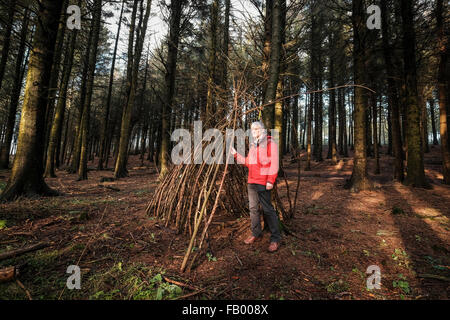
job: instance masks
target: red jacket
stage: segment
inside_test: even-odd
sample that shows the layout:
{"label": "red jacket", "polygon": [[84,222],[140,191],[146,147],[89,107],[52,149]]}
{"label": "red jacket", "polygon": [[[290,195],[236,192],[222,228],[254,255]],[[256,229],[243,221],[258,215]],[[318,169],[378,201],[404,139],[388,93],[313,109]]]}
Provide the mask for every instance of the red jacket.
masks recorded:
{"label": "red jacket", "polygon": [[275,141],[272,140],[272,137],[268,136],[258,143],[259,144],[252,143],[248,154],[245,158],[237,152],[234,156],[239,164],[244,164],[249,170],[248,179],[248,183],[251,184],[265,185],[269,182],[274,185],[277,178],[279,166],[279,161],[278,146]]}

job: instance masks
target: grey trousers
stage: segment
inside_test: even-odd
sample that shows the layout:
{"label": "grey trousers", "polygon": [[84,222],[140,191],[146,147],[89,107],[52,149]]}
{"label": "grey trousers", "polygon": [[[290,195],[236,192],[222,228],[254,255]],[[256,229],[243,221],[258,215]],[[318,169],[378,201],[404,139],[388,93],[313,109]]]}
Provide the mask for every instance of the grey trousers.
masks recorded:
{"label": "grey trousers", "polygon": [[258,204],[261,203],[265,217],[264,221],[266,221],[268,225],[269,229],[271,233],[271,242],[277,242],[277,243],[281,241],[281,236],[279,226],[278,217],[276,211],[273,207],[271,201],[271,191],[266,189],[266,186],[255,184],[248,184],[249,208],[250,209],[251,227],[252,235],[256,237],[260,237],[262,233],[261,227],[260,216],[258,210]]}

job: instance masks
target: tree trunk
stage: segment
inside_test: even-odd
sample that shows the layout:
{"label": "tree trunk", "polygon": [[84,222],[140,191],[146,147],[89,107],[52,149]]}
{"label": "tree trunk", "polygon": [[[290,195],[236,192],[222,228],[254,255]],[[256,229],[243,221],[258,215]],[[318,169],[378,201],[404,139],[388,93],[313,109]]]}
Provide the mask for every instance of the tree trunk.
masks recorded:
{"label": "tree trunk", "polygon": [[346,127],[347,120],[345,106],[345,93],[344,88],[342,88],[338,90],[338,102],[339,124],[339,154],[345,157],[348,157],[347,134],[347,125]]}
{"label": "tree trunk", "polygon": [[268,81],[263,103],[264,107],[263,114],[263,120],[267,129],[273,128],[275,124],[275,101],[277,97],[277,88],[279,88],[280,60],[281,56],[283,23],[282,12],[283,11],[282,4],[283,0],[275,0],[266,2],[268,6],[272,1],[272,18],[271,16],[272,25],[271,29],[272,33],[270,47],[270,55],[268,71]]}
{"label": "tree trunk", "polygon": [[7,17],[8,19],[5,26],[5,32],[3,38],[3,42],[2,55],[0,61],[0,89],[2,88],[2,84],[5,72],[7,60],[8,59],[11,40],[11,35],[14,21],[14,17],[16,2],[16,0],[9,0]]}
{"label": "tree trunk", "polygon": [[[135,102],[136,94],[138,83],[138,73],[146,32],[149,17],[151,9],[151,0],[148,0],[145,11],[145,16],[143,10],[143,2],[141,2],[140,12],[141,10],[139,25],[136,31],[136,41],[134,54],[127,58],[133,62],[127,66],[132,68],[130,82],[127,84],[129,85],[127,101],[123,111],[119,145],[119,150],[115,168],[114,177],[117,178],[121,178],[127,176],[128,174],[126,167],[127,163],[128,155],[127,149],[130,141],[131,125],[131,118],[133,109]],[[130,35],[132,31],[130,28]],[[132,41],[130,44],[133,45]]]}
{"label": "tree trunk", "polygon": [[404,174],[403,153],[401,135],[400,119],[399,102],[396,88],[397,88],[393,73],[394,67],[391,56],[392,50],[389,42],[390,37],[388,32],[389,28],[388,17],[387,0],[381,0],[382,28],[382,32],[383,50],[386,69],[388,76],[387,82],[388,98],[388,102],[390,110],[390,117],[392,141],[392,147],[395,159],[394,162],[394,179],[402,183],[404,179]]}
{"label": "tree trunk", "polygon": [[423,149],[420,129],[421,109],[418,103],[416,60],[416,37],[414,28],[413,9],[413,0],[401,0],[402,14],[403,45],[405,88],[405,95],[407,123],[406,138],[407,136],[407,174],[405,182],[407,185],[411,185],[415,187],[427,187],[428,185],[425,177],[423,157]]}
{"label": "tree trunk", "polygon": [[308,108],[307,117],[308,121],[307,126],[307,161],[305,169],[305,171],[310,171],[311,169],[311,158],[312,154],[311,150],[312,136],[312,123],[313,115],[312,115],[314,99],[314,95],[312,92],[310,95],[310,99]]}
{"label": "tree trunk", "polygon": [[449,29],[444,26],[444,20],[445,4],[443,0],[437,0],[436,12],[440,59],[438,77],[439,102],[440,112],[440,125],[441,145],[441,149],[443,161],[443,182],[446,184],[450,184],[450,143],[448,133],[448,124],[450,105],[449,92],[450,88],[449,77],[449,44],[450,40],[448,35]]}
{"label": "tree trunk", "polygon": [[[61,14],[61,18],[59,25],[56,43],[54,58],[51,77],[50,81],[49,92],[49,96],[48,103],[46,109],[46,116],[45,121],[46,125],[45,136],[45,150],[49,149],[48,148],[49,139],[53,120],[55,105],[56,95],[58,88],[58,83],[61,66],[62,51],[64,46],[65,33],[66,29],[66,22],[64,19],[64,15],[68,4],[68,0],[63,0],[63,5]],[[44,164],[46,163],[47,151],[44,154]]]}
{"label": "tree trunk", "polygon": [[74,140],[71,147],[71,163],[68,169],[68,173],[75,173],[78,171],[79,167],[81,153],[82,137],[82,132],[83,110],[87,94],[86,93],[88,75],[89,67],[89,62],[91,50],[91,46],[93,38],[93,28],[90,28],[88,39],[86,46],[86,50],[83,59],[83,68],[81,78],[80,98],[80,102],[78,106],[78,117],[76,121],[75,129]]}
{"label": "tree trunk", "polygon": [[92,48],[89,56],[88,71],[86,93],[86,98],[82,113],[81,130],[81,148],[80,161],[78,169],[78,180],[87,180],[87,170],[89,138],[89,133],[91,105],[93,90],[95,73],[97,58],[98,45],[100,32],[102,11],[102,0],[94,0],[94,8],[92,26],[93,33]]}
{"label": "tree trunk", "polygon": [[[265,2],[264,37],[264,42],[262,62],[262,72],[264,84],[262,90],[262,100],[264,101],[266,94],[269,76],[270,55],[272,43],[272,16],[273,0],[266,0]],[[273,113],[267,112],[264,118],[267,118],[271,125],[273,121]]]}
{"label": "tree trunk", "polygon": [[170,118],[172,109],[172,105],[175,87],[175,75],[176,71],[178,47],[180,32],[180,23],[183,5],[184,1],[180,0],[181,1],[171,2],[170,7],[170,14],[169,36],[168,53],[166,66],[165,83],[165,99],[162,105],[161,134],[161,143],[159,152],[160,162],[160,178],[164,177],[168,172],[169,160],[170,132],[169,134],[170,122]]}
{"label": "tree trunk", "polygon": [[435,103],[434,99],[430,99],[429,101],[430,111],[430,115],[432,128],[433,140],[433,145],[438,145],[437,132],[436,128],[435,109]]}
{"label": "tree trunk", "polygon": [[15,68],[15,74],[14,85],[11,95],[7,121],[6,126],[5,138],[4,143],[1,147],[0,154],[0,169],[8,169],[9,165],[10,152],[13,135],[15,124],[17,108],[19,103],[20,95],[23,79],[22,65],[24,60],[26,40],[27,36],[29,20],[29,10],[27,6],[24,13],[24,18],[22,23],[22,27],[20,37],[20,42]]}
{"label": "tree trunk", "polygon": [[379,137],[377,133],[377,98],[375,94],[372,94],[372,116],[373,142],[374,154],[376,165],[375,170],[375,174],[380,174],[380,166],[379,149],[379,145],[378,141]]}
{"label": "tree trunk", "polygon": [[64,116],[67,98],[68,87],[72,69],[76,40],[78,31],[76,29],[71,32],[69,44],[64,57],[64,63],[63,76],[61,84],[60,93],[55,112],[51,129],[49,143],[47,149],[46,165],[45,170],[44,177],[55,177],[55,163],[57,156],[57,147],[59,144],[62,131],[62,125],[64,120]]}
{"label": "tree trunk", "polygon": [[58,193],[48,187],[43,178],[43,161],[45,126],[45,112],[48,101],[48,88],[50,80],[55,45],[62,2],[49,0],[42,0],[38,13],[39,22],[36,27],[32,51],[30,57],[19,131],[17,152],[14,160],[12,172],[6,187],[1,196],[2,201],[11,200],[21,195],[54,195]]}
{"label": "tree trunk", "polygon": [[211,126],[214,126],[215,118],[214,116],[217,110],[216,106],[217,78],[217,67],[218,43],[217,31],[219,22],[219,0],[214,0],[211,4],[210,13],[210,32],[209,36],[210,40],[209,50],[208,73],[208,80],[207,84],[208,86],[207,95],[206,112],[204,120]]}
{"label": "tree trunk", "polygon": [[[336,91],[333,89],[329,92],[329,119],[328,127],[329,131],[328,140],[328,154],[327,158],[332,159],[332,163],[335,164],[337,163],[337,157],[336,134]],[[334,56],[332,51],[335,45],[334,40],[334,36],[332,32],[329,37],[329,85],[328,83],[329,88],[333,88],[335,86],[335,61]]]}
{"label": "tree trunk", "polygon": [[[287,126],[283,124],[284,107],[286,104],[286,100],[283,100],[285,86],[283,76],[281,75],[282,71],[286,68],[286,64],[280,62],[286,60],[286,55],[283,49],[283,47],[285,40],[285,34],[284,30],[285,26],[285,15],[286,5],[285,0],[280,0],[279,3],[274,3],[273,14],[273,25],[274,37],[272,43],[276,45],[275,51],[271,51],[271,55],[278,56],[278,82],[276,88],[276,100],[274,108],[274,120],[273,127],[278,134],[280,139],[278,143],[280,160],[283,156],[285,149],[287,130],[286,131]],[[274,72],[274,69],[270,68],[270,72]],[[276,62],[271,60],[271,64]],[[267,127],[267,129],[272,129],[272,127]],[[270,77],[270,79],[275,79],[274,77]]]}
{"label": "tree trunk", "polygon": [[[354,140],[355,148],[354,163],[352,175],[346,186],[354,192],[370,189],[371,185],[367,175],[367,165],[365,133],[366,131],[366,101],[364,89],[360,87],[355,87],[354,100],[355,98]],[[366,56],[366,41],[364,11],[364,0],[353,0],[353,10],[352,19],[354,34],[354,46],[353,50],[354,60],[354,82],[358,85],[364,83],[365,64]]]}
{"label": "tree trunk", "polygon": [[106,102],[105,113],[104,112],[100,136],[100,148],[98,164],[97,170],[103,170],[103,163],[104,165],[106,155],[105,152],[107,148],[106,146],[107,134],[109,127],[108,125],[111,106],[112,90],[113,86],[115,66],[117,54],[118,44],[119,40],[123,14],[124,9],[125,1],[122,1],[121,11],[120,14],[118,27],[117,31],[111,65],[109,82]]}

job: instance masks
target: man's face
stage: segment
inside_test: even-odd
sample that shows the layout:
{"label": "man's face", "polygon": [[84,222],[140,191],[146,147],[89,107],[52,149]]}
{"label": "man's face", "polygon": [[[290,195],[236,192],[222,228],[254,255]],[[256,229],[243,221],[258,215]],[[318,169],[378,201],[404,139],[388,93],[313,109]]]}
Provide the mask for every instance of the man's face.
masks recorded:
{"label": "man's face", "polygon": [[263,133],[263,129],[258,126],[253,126],[251,129],[252,136],[254,140],[255,140],[259,139],[262,135]]}

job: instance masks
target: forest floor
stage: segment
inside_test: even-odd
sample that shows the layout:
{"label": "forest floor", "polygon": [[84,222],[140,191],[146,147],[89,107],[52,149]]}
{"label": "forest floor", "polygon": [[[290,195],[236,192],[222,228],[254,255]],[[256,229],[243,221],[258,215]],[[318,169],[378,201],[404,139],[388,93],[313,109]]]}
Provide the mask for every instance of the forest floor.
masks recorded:
{"label": "forest floor", "polygon": [[[112,171],[89,171],[89,180],[80,182],[64,171],[57,171],[57,178],[47,179],[48,184],[65,195],[53,198],[23,199],[0,205],[0,253],[40,242],[48,242],[50,247],[0,262],[0,268],[12,265],[21,266],[19,279],[23,287],[15,281],[0,284],[0,299],[27,299],[26,290],[33,299],[336,299],[450,299],[450,187],[441,184],[440,149],[432,146],[432,152],[425,156],[426,174],[432,184],[432,190],[413,189],[392,181],[393,159],[382,154],[380,175],[373,175],[374,159],[370,160],[369,174],[375,185],[374,191],[352,194],[342,187],[351,174],[353,159],[345,158],[334,166],[329,159],[321,163],[313,162],[312,171],[302,172],[298,205],[294,218],[286,223],[296,236],[284,235],[279,252],[268,254],[269,234],[250,247],[242,243],[249,234],[249,217],[233,219],[222,212],[210,229],[210,252],[201,258],[197,267],[189,272],[178,272],[190,238],[164,226],[164,222],[145,214],[146,207],[158,182],[155,167],[147,162],[142,166],[137,156],[129,156],[129,177],[117,181],[101,182],[101,177],[112,177]],[[81,290],[66,289],[68,265],[78,265],[81,269]],[[381,268],[381,289],[368,290],[366,269],[373,264]],[[285,157],[285,168],[292,191],[296,184],[297,165]],[[5,187],[10,171],[0,171],[0,189]],[[280,183],[280,193],[286,201],[284,183]]]}

